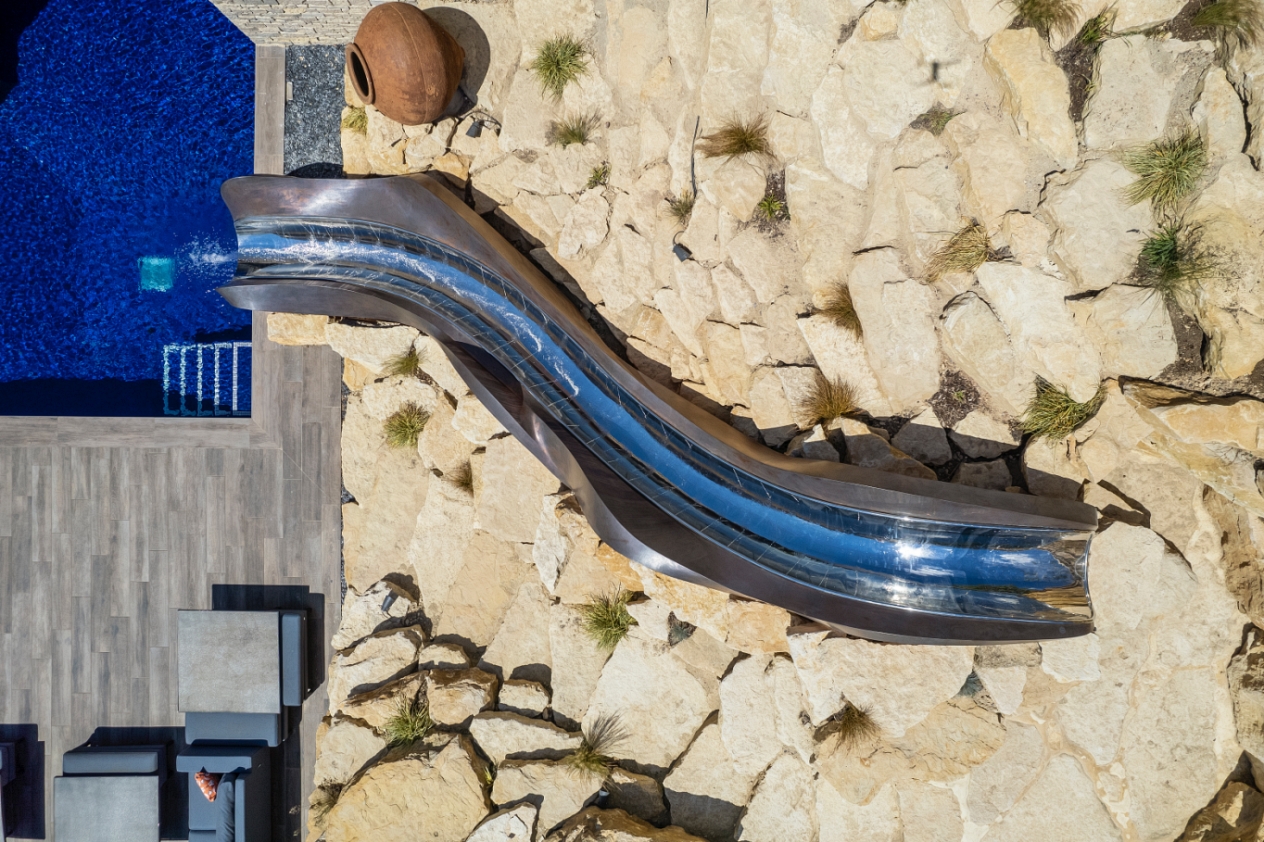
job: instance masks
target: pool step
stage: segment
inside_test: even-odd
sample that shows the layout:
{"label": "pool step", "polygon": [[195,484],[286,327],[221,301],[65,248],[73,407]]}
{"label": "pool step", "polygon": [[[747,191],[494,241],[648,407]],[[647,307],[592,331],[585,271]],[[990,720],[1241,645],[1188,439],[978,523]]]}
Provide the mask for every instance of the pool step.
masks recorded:
{"label": "pool step", "polygon": [[210,343],[174,343],[163,346],[164,414],[180,416],[250,416],[251,344],[248,340]]}

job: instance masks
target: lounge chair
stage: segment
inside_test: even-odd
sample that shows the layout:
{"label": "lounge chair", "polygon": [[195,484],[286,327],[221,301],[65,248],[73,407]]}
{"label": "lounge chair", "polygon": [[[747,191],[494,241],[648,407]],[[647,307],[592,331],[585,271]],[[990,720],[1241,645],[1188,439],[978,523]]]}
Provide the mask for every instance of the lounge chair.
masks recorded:
{"label": "lounge chair", "polygon": [[[199,744],[191,746],[177,757],[177,771],[189,774],[188,842],[216,842],[226,824],[231,824],[233,838],[238,842],[267,842],[271,837],[271,790],[272,786],[270,749],[262,745]],[[201,771],[223,775],[219,785],[219,793],[214,803],[208,801],[193,778]]]}
{"label": "lounge chair", "polygon": [[127,746],[101,746],[87,745],[68,751],[63,755],[62,774],[54,779],[54,814],[56,839],[60,842],[158,842],[160,830],[160,790],[166,780],[168,747],[164,745]]}

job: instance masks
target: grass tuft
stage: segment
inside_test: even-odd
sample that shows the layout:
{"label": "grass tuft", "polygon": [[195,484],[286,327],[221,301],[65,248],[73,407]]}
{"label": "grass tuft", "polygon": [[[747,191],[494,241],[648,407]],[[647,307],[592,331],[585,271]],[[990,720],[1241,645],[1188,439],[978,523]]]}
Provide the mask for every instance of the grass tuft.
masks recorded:
{"label": "grass tuft", "polygon": [[395,713],[385,723],[383,731],[389,745],[393,747],[412,744],[426,736],[433,727],[433,722],[429,714],[427,704],[402,697],[398,700]]}
{"label": "grass tuft", "polygon": [[406,404],[399,410],[387,418],[383,423],[383,427],[387,442],[391,447],[402,448],[415,447],[419,438],[431,416],[415,404],[410,402]]}
{"label": "grass tuft", "polygon": [[609,163],[604,163],[599,166],[592,169],[586,184],[586,189],[591,189],[608,184],[611,170]]}
{"label": "grass tuft", "polygon": [[417,377],[421,372],[422,357],[414,347],[410,347],[405,353],[391,360],[385,368],[388,375],[408,376]]}
{"label": "grass tuft", "polygon": [[937,104],[914,120],[914,126],[926,129],[937,137],[942,134],[951,120],[962,113],[945,108],[941,105]]}
{"label": "grass tuft", "polygon": [[1139,178],[1126,191],[1127,198],[1134,204],[1149,199],[1156,212],[1169,212],[1195,188],[1207,165],[1206,148],[1201,136],[1195,129],[1188,128],[1173,137],[1161,138],[1147,145],[1124,152],[1123,164]]}
{"label": "grass tuft", "polygon": [[325,821],[341,794],[344,785],[337,783],[326,783],[316,788],[310,797],[309,806],[314,823],[319,827],[323,827]]}
{"label": "grass tuft", "polygon": [[822,727],[821,739],[832,734],[838,737],[840,747],[848,751],[853,751],[875,741],[882,731],[866,708],[857,706],[849,702],[844,708]]}
{"label": "grass tuft", "polygon": [[928,280],[937,281],[945,274],[953,272],[973,272],[994,254],[985,228],[975,220],[970,224],[954,235],[934,254],[928,263],[926,271]]}
{"label": "grass tuft", "polygon": [[617,717],[612,715],[602,715],[595,718],[593,722],[584,732],[580,746],[561,761],[577,776],[605,782],[616,765],[616,761],[610,754],[614,748],[629,738],[628,732],[620,725]]}
{"label": "grass tuft", "polygon": [[1069,37],[1075,33],[1075,26],[1078,19],[1079,7],[1075,0],[1012,0],[1020,23],[1033,27],[1046,39],[1053,35],[1063,37]]}
{"label": "grass tuft", "polygon": [[732,118],[724,123],[714,132],[703,137],[698,147],[704,156],[711,158],[725,157],[730,158],[751,155],[771,155],[771,149],[767,136],[769,123],[765,114],[746,119]]}
{"label": "grass tuft", "polygon": [[1116,36],[1113,27],[1115,16],[1114,8],[1108,8],[1086,22],[1081,29],[1076,38],[1079,43],[1087,47],[1095,47],[1107,40]]}
{"label": "grass tuft", "polygon": [[757,204],[756,209],[760,215],[770,222],[788,218],[788,214],[786,210],[785,203],[778,199],[775,195],[768,194]]}
{"label": "grass tuft", "polygon": [[849,289],[845,284],[839,283],[831,290],[824,306],[819,311],[840,327],[847,330],[857,337],[863,336],[863,328],[859,317],[855,309]]}
{"label": "grass tuft", "polygon": [[444,477],[456,487],[461,489],[472,495],[474,491],[474,484],[471,463],[467,462],[457,466]]}
{"label": "grass tuft", "polygon": [[573,144],[585,144],[590,138],[591,134],[598,124],[598,118],[593,114],[568,116],[552,123],[549,134],[550,141],[564,148]]}
{"label": "grass tuft", "polygon": [[636,622],[626,608],[632,596],[630,592],[620,590],[612,595],[605,595],[597,597],[581,607],[585,632],[604,650],[612,651]]}
{"label": "grass tuft", "polygon": [[1030,433],[1033,439],[1042,437],[1054,439],[1064,438],[1091,418],[1100,409],[1105,397],[1105,387],[1100,387],[1092,399],[1084,403],[1077,402],[1063,389],[1037,376],[1035,393],[1028,405],[1022,421],[1024,431]]}
{"label": "grass tuft", "polygon": [[361,107],[352,107],[341,120],[341,128],[348,129],[361,134],[367,134],[367,114],[365,108]]}
{"label": "grass tuft", "polygon": [[669,209],[671,214],[680,225],[687,225],[696,201],[696,196],[692,190],[684,190],[679,197],[668,200]]}
{"label": "grass tuft", "polygon": [[1248,46],[1255,44],[1264,32],[1264,5],[1258,0],[1217,0],[1196,13],[1192,19],[1192,25],[1199,27],[1217,28],[1227,34],[1234,33]]}
{"label": "grass tuft", "polygon": [[557,35],[545,41],[530,64],[530,68],[536,75],[543,89],[555,99],[560,99],[567,85],[586,73],[588,68],[588,48],[579,40],[569,35]]}
{"label": "grass tuft", "polygon": [[818,373],[816,380],[798,407],[803,429],[811,427],[818,423],[827,423],[840,416],[851,416],[859,411],[854,388],[849,384],[839,380],[831,380]]}
{"label": "grass tuft", "polygon": [[1204,247],[1200,228],[1176,220],[1162,225],[1151,233],[1143,245],[1139,256],[1138,275],[1140,282],[1160,293],[1165,299],[1189,311],[1194,294],[1201,283],[1215,276],[1218,270],[1217,263],[1212,254]]}

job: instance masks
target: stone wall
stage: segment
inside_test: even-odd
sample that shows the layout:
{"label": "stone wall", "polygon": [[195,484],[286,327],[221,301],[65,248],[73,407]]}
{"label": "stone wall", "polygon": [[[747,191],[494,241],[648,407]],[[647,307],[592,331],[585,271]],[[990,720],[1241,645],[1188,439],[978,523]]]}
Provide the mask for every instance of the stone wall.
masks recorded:
{"label": "stone wall", "polygon": [[351,41],[362,18],[375,3],[371,0],[212,0],[215,6],[257,44],[285,45],[332,44],[345,44]]}

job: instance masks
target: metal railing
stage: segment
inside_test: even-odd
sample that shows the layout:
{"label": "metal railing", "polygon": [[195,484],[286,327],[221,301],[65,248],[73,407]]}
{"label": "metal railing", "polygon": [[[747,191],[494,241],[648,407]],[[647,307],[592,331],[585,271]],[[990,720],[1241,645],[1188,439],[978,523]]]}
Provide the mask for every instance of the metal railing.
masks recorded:
{"label": "metal railing", "polygon": [[175,343],[163,346],[164,415],[205,417],[212,416],[250,416],[251,343],[247,341],[206,343]]}

